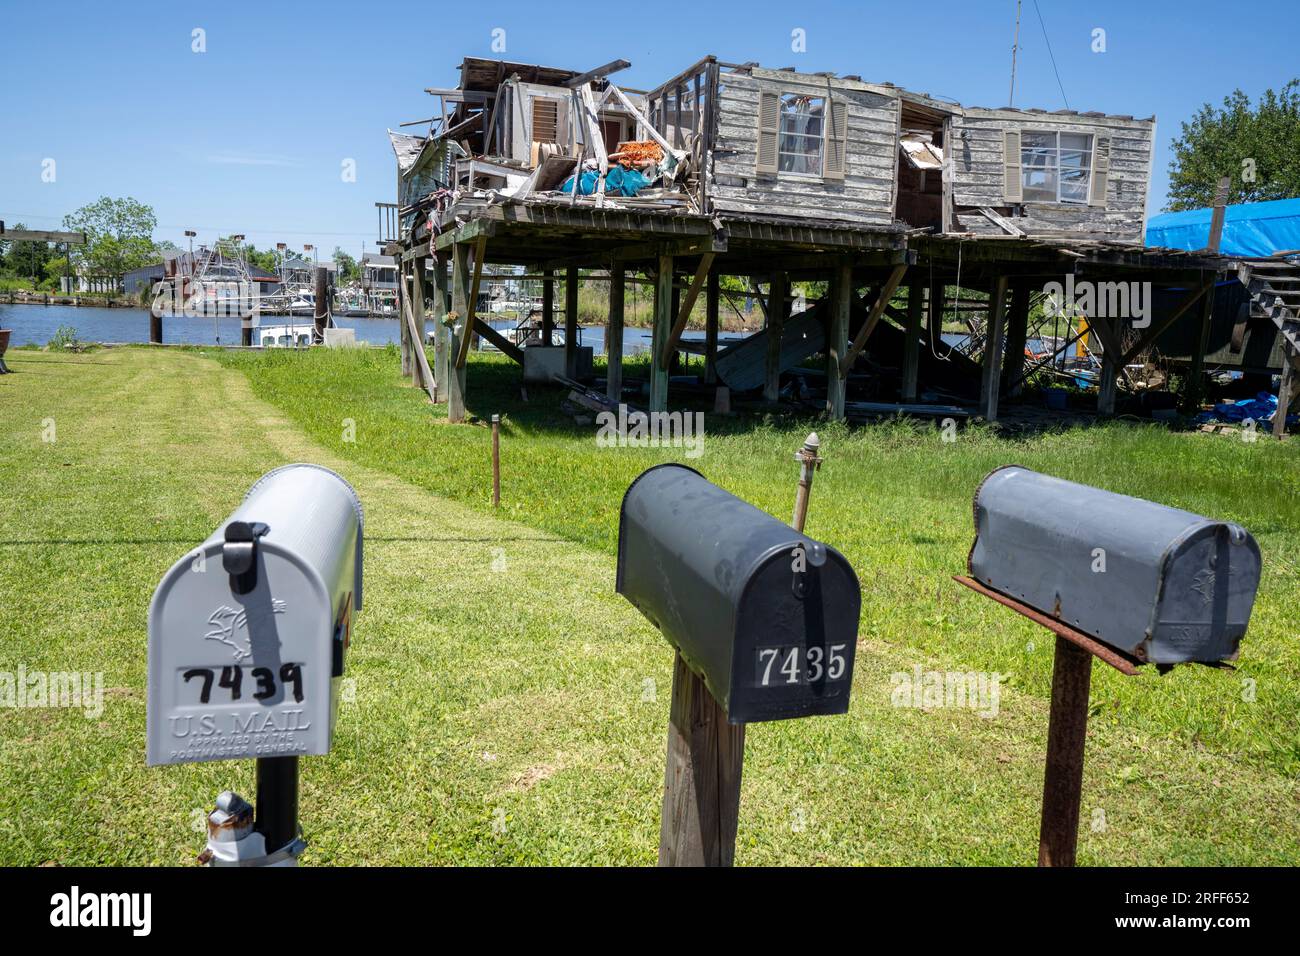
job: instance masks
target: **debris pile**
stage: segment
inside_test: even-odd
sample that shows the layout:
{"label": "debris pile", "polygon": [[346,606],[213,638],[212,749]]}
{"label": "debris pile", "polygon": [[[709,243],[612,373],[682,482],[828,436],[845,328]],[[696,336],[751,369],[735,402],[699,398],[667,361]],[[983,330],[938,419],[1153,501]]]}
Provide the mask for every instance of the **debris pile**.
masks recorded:
{"label": "debris pile", "polygon": [[426,90],[442,100],[441,116],[431,117],[425,138],[390,133],[402,172],[402,213],[428,214],[432,233],[451,208],[457,217],[488,205],[509,203],[591,205],[598,207],[696,211],[692,194],[698,163],[693,161],[698,136],[689,127],[669,125],[663,114],[652,115],[647,97],[615,86],[606,76],[629,65],[620,60],[584,74],[544,67],[468,58],[463,64],[460,87]]}

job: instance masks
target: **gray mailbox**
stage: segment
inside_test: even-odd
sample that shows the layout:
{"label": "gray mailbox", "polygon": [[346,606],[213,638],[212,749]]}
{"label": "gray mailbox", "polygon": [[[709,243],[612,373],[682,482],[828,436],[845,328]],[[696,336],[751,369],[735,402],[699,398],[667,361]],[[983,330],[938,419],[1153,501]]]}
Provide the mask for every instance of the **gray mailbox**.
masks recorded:
{"label": "gray mailbox", "polygon": [[689,467],[668,463],[651,468],[636,479],[626,493],[621,507],[616,588],[676,647],[687,666],[701,678],[732,724],[847,712],[860,608],[860,588],[852,567],[839,552],[800,533],[713,484]]}
{"label": "gray mailbox", "polygon": [[1149,664],[1213,662],[1234,658],[1247,627],[1261,571],[1260,549],[1245,528],[1161,505],[1040,474],[1016,465],[993,470],[977,490],[974,501],[976,538],[968,559],[969,574],[977,581]]}
{"label": "gray mailbox", "polygon": [[329,751],[353,612],[361,609],[363,513],[358,496],[346,481],[325,467],[296,463],[273,470],[255,483],[239,507],[208,540],[169,569],[158,587],[149,610],[147,739],[150,765],[226,759],[292,757]]}

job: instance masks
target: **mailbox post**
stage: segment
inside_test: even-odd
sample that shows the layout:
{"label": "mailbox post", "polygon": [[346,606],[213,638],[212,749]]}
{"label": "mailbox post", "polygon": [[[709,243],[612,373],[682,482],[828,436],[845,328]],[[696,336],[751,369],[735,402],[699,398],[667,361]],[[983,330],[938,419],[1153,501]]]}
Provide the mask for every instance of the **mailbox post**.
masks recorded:
{"label": "mailbox post", "polygon": [[209,841],[200,861],[214,865],[293,865],[304,846],[298,831],[298,757],[329,752],[354,614],[362,605],[363,512],[357,494],[340,475],[313,464],[294,464],[273,470],[255,483],[238,509],[206,541],[170,568],[156,590],[149,612],[147,739],[149,765],[236,759],[257,760],[256,811],[237,795],[224,791],[209,819]]}
{"label": "mailbox post", "polygon": [[634,481],[624,496],[620,517],[617,589],[655,625],[675,650],[659,864],[723,866],[733,863],[746,723],[847,712],[860,608],[860,586],[848,561],[834,549],[813,540],[713,484],[689,467],[668,463],[650,468]]}
{"label": "mailbox post", "polygon": [[1043,475],[1018,466],[1003,466],[986,477],[974,496],[975,540],[968,559],[968,574],[955,580],[1051,630],[1056,636],[1039,848],[1039,866],[1074,866],[1076,854],[1092,661],[1096,658],[1131,677],[1142,664],[1153,663],[1163,672],[1180,663],[1216,663],[1236,659],[1249,619],[1261,571],[1259,546],[1243,527],[1142,500]]}

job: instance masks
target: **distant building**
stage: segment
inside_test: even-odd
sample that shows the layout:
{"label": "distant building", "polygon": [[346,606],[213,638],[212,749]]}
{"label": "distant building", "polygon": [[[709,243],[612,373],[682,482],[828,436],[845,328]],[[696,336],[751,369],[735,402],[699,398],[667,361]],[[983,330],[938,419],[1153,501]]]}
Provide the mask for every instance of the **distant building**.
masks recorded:
{"label": "distant building", "polygon": [[137,295],[141,289],[151,288],[157,282],[162,280],[166,274],[166,267],[163,262],[159,262],[128,271],[124,274],[122,283],[123,291],[130,296]]}
{"label": "distant building", "polygon": [[178,270],[183,273],[188,271],[189,252],[177,249],[166,249],[161,251],[161,261],[126,272],[122,280],[122,289],[128,295],[136,295],[141,288],[149,287],[169,276],[176,274]]}
{"label": "distant building", "polygon": [[285,259],[281,269],[288,285],[310,285],[314,283],[314,270],[318,267],[326,268],[332,284],[337,271],[337,265],[331,260],[321,260],[317,262],[304,258],[295,257]]}
{"label": "distant building", "polygon": [[371,253],[363,253],[360,264],[362,269],[362,289],[369,291],[386,291],[395,292],[397,288],[397,265],[395,257]]}

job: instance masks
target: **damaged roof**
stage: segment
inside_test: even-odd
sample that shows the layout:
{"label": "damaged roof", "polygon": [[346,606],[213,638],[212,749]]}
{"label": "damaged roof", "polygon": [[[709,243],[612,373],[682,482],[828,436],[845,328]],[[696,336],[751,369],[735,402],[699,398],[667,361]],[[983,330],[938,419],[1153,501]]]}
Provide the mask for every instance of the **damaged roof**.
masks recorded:
{"label": "damaged roof", "polygon": [[460,89],[487,92],[495,92],[498,85],[511,75],[518,75],[523,82],[559,86],[581,74],[577,71],[539,65],[475,57],[465,57],[460,67],[461,76]]}

